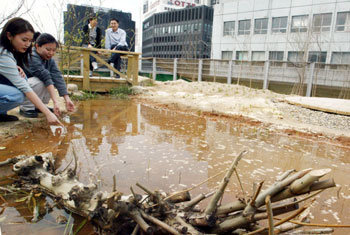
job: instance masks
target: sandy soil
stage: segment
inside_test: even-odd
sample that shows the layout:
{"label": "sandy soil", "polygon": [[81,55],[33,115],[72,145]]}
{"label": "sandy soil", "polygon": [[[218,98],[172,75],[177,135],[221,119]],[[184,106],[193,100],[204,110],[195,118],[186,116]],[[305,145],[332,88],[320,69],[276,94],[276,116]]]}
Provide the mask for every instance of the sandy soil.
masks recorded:
{"label": "sandy soil", "polygon": [[285,99],[290,96],[275,93],[265,90],[252,89],[244,86],[215,83],[201,82],[193,82],[191,83],[180,80],[173,82],[155,82],[154,86],[143,87],[138,98],[151,102],[156,105],[166,106],[168,108],[190,111],[198,115],[211,115],[222,116],[232,118],[243,117],[253,121],[257,121],[262,123],[270,128],[287,131],[289,133],[296,132],[303,133],[306,135],[323,136],[345,140],[345,145],[350,144],[350,116],[333,114],[309,109],[294,105],[288,104]]}

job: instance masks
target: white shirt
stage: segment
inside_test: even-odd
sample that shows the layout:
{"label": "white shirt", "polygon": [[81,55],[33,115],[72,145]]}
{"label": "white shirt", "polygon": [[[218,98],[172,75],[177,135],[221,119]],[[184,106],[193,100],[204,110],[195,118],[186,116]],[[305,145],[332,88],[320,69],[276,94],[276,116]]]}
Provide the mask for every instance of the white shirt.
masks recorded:
{"label": "white shirt", "polygon": [[105,43],[105,48],[108,49],[114,49],[110,47],[113,45],[122,46],[128,46],[128,45],[126,41],[126,32],[122,29],[118,28],[115,32],[111,29],[113,28],[110,28],[106,30]]}

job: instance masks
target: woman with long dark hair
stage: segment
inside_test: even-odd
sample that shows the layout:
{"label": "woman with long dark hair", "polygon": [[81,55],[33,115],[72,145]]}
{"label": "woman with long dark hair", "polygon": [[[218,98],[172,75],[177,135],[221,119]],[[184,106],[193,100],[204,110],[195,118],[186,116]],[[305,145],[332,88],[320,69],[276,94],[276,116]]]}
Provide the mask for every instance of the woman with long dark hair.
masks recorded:
{"label": "woman with long dark hair", "polygon": [[7,115],[7,111],[8,111],[20,105],[23,101],[25,96],[45,115],[49,124],[54,125],[62,125],[62,124],[55,115],[51,112],[30,87],[27,81],[24,73],[22,69],[24,65],[28,64],[28,59],[31,52],[32,42],[34,30],[31,24],[27,21],[21,18],[13,18],[6,23],[0,35],[0,122],[17,121],[18,117],[11,115]]}

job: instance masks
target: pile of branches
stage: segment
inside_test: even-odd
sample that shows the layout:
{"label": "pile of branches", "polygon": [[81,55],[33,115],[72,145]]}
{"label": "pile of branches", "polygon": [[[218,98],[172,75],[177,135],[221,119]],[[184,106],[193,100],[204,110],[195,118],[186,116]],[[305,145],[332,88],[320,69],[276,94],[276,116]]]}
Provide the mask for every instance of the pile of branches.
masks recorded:
{"label": "pile of branches", "polygon": [[[65,208],[70,211],[86,218],[96,224],[100,233],[113,234],[246,234],[276,234],[291,231],[303,233],[309,232],[314,233],[330,233],[334,230],[329,228],[294,231],[298,228],[308,223],[308,216],[310,203],[305,201],[312,198],[325,189],[336,186],[333,179],[319,180],[325,175],[330,172],[329,168],[320,170],[306,169],[298,172],[290,170],[279,176],[273,184],[262,191],[263,181],[258,185],[249,199],[240,199],[221,206],[220,202],[231,177],[236,170],[239,161],[246,152],[242,152],[232,163],[225,173],[221,183],[215,192],[204,194],[191,198],[188,190],[172,194],[168,196],[158,191],[153,191],[138,183],[135,185],[145,192],[145,195],[136,194],[131,186],[130,188],[132,195],[124,196],[115,189],[115,176],[112,192],[99,192],[95,184],[85,185],[77,180],[76,173],[77,165],[75,161],[75,167],[66,169],[56,174],[54,167],[55,160],[51,153],[44,153],[39,156],[19,157],[9,159],[0,165],[13,164],[13,170],[19,177],[20,182],[27,187],[41,191],[47,195],[52,197]],[[198,203],[207,198],[210,198],[207,207],[202,210],[198,208]],[[310,194],[301,199],[295,197],[305,194]],[[277,216],[289,213],[283,218],[277,218]]]}

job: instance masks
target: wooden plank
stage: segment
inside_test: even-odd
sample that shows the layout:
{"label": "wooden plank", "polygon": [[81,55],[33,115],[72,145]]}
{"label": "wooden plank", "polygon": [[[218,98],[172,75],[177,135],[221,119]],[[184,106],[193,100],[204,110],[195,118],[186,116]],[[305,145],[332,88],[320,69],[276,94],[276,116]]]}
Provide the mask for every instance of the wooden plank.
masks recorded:
{"label": "wooden plank", "polygon": [[128,63],[127,72],[127,77],[130,78],[132,77],[132,73],[133,61],[133,57],[130,55],[128,55],[128,61],[127,65]]}
{"label": "wooden plank", "polygon": [[90,85],[89,74],[90,70],[89,61],[89,52],[87,51],[83,51],[83,83],[83,90],[86,90],[90,91]]}
{"label": "wooden plank", "polygon": [[133,58],[133,83],[131,84],[136,85],[138,85],[138,74],[139,70],[138,65],[138,60],[139,56],[138,55],[134,55]]}
{"label": "wooden plank", "polygon": [[[79,47],[73,46],[68,47],[71,49],[77,50],[88,51],[106,52],[111,53],[118,53],[128,55],[141,55],[141,53],[134,52],[128,51],[111,50],[105,49],[91,48]],[[67,47],[63,45],[62,47],[65,48],[67,48]]]}
{"label": "wooden plank", "polygon": [[101,58],[94,53],[90,53],[90,55],[94,57],[99,63],[104,64],[108,68],[114,72],[118,74],[119,74],[120,77],[125,78],[128,82],[132,84],[132,80],[128,77],[124,75],[124,74],[117,70]]}
{"label": "wooden plank", "polygon": [[127,77],[119,71],[117,70],[112,66],[105,61],[94,53],[90,53],[90,55],[94,57],[98,62],[106,66],[115,73],[117,73],[120,77],[125,78]]}
{"label": "wooden plank", "polygon": [[340,99],[331,98],[313,97],[296,97],[292,96],[294,97],[286,97],[285,100],[289,103],[294,105],[298,105],[306,108],[332,113],[350,116],[350,100]]}
{"label": "wooden plank", "polygon": [[[109,92],[112,88],[116,88],[116,87],[128,85],[128,83],[126,80],[105,78],[96,78],[90,77],[90,91],[95,92]],[[83,89],[83,76],[71,75],[69,77],[69,83],[75,84],[77,85],[79,90]],[[66,80],[67,76],[65,76]]]}

